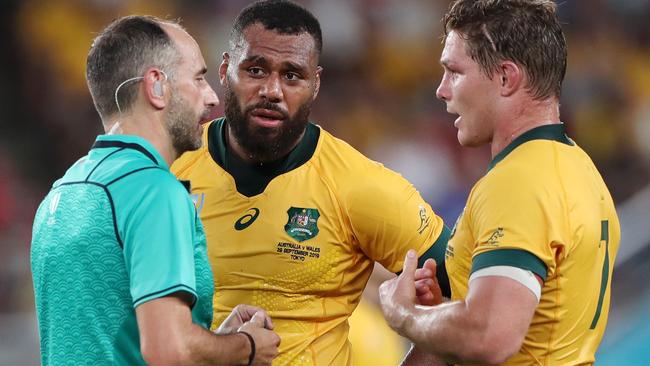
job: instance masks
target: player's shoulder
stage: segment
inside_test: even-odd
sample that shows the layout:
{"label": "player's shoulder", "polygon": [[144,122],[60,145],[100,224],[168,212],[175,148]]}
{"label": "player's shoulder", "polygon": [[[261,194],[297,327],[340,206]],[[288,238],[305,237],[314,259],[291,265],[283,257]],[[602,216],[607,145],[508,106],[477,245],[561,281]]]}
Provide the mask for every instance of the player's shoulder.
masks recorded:
{"label": "player's shoulder", "polygon": [[410,183],[398,173],[386,167],[382,163],[372,160],[343,140],[334,136],[321,128],[321,141],[317,153],[317,159],[315,163],[320,171],[321,177],[332,182],[332,186],[345,195],[358,195],[362,196],[375,195],[384,195],[400,191],[414,189]]}
{"label": "player's shoulder", "polygon": [[316,152],[317,159],[317,163],[327,170],[338,175],[343,174],[347,176],[354,177],[370,173],[380,174],[392,172],[382,164],[369,158],[345,141],[333,135],[321,127],[321,140]]}
{"label": "player's shoulder", "polygon": [[557,172],[557,153],[554,147],[555,142],[544,140],[533,140],[525,143],[517,147],[501,158],[498,154],[488,167],[488,171],[484,178],[486,181],[495,182],[499,182],[508,181],[514,184],[518,182],[541,183],[553,179]]}
{"label": "player's shoulder", "polygon": [[535,140],[524,143],[500,159],[498,155],[491,163],[486,174],[476,184],[470,194],[470,201],[476,203],[484,201],[492,205],[501,202],[509,202],[515,204],[548,197],[561,188],[560,170],[557,163],[556,148],[552,145],[556,142],[545,140]]}
{"label": "player's shoulder", "polygon": [[114,149],[106,148],[93,148],[88,154],[77,161],[66,173],[62,181],[80,181],[107,186],[117,183],[124,178],[142,171],[153,170],[162,170],[165,163],[161,161],[161,157],[157,157],[145,148],[124,148],[117,145]]}

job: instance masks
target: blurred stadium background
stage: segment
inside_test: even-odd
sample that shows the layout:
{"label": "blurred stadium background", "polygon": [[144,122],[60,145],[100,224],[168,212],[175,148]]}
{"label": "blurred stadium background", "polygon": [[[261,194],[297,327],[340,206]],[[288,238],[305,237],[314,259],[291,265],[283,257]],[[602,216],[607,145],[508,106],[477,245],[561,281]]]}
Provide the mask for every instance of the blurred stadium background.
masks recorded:
{"label": "blurred stadium background", "polygon": [[[159,1],[96,0],[0,1],[2,56],[0,60],[0,242],[0,365],[36,365],[40,362],[29,263],[29,247],[33,215],[38,204],[51,185],[72,162],[85,153],[102,129],[84,81],[85,60],[92,38],[115,17],[135,13],[180,19],[201,46],[209,67],[208,78],[221,97],[217,70],[233,18],[248,1],[229,0]],[[488,149],[467,150],[458,146],[452,117],[446,114],[444,104],[434,98],[442,70],[437,61],[441,50],[442,18],[449,0],[301,0],[321,20],[324,36],[322,88],[311,119],[375,159],[406,176],[449,224],[453,225],[474,182],[483,175],[490,159]],[[563,0],[558,6],[569,44],[569,64],[562,97],[562,119],[567,123],[570,134],[593,158],[609,186],[617,204],[622,224],[623,238],[614,273],[612,307],[608,329],[598,355],[596,365],[649,365],[650,335],[650,249],[650,20],[650,0]],[[394,365],[406,349],[406,343],[387,332],[375,306],[376,286],[370,285],[359,314],[355,314],[352,330],[359,365]]]}

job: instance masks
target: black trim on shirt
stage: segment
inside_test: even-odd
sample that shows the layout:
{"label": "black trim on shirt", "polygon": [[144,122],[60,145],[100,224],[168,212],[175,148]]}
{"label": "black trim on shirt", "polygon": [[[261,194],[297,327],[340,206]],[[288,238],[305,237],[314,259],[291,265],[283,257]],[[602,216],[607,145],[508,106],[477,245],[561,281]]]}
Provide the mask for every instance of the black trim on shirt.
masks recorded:
{"label": "black trim on shirt", "polygon": [[197,302],[197,298],[198,296],[195,290],[188,286],[183,284],[178,284],[168,287],[168,288],[144,295],[133,301],[133,305],[141,301],[150,297],[153,297],[159,294],[178,288],[178,290],[170,293],[168,295],[178,292],[182,291],[183,292],[187,292],[191,295],[193,300],[190,306],[191,310]]}
{"label": "black trim on shirt", "polygon": [[548,140],[560,142],[574,147],[575,143],[566,135],[564,123],[557,124],[543,125],[532,129],[524,133],[516,138],[498,154],[494,158],[488,167],[488,171],[490,170],[498,163],[519,146],[531,140]]}
{"label": "black trim on shirt", "polygon": [[101,164],[107,159],[111,156],[120,151],[124,150],[124,148],[119,148],[121,149],[117,149],[103,157],[95,166],[86,177],[86,181],[90,181],[89,180],[92,175]]}
{"label": "black trim on shirt", "polygon": [[191,181],[189,180],[184,180],[178,179],[178,180],[183,186],[189,195],[191,192]]}
{"label": "black trim on shirt", "polygon": [[262,193],[271,181],[276,177],[299,167],[308,161],[314,154],[320,135],[320,128],[308,122],[304,135],[296,147],[285,157],[277,161],[266,163],[262,165],[251,165],[240,159],[226,144],[226,127],[225,118],[221,118],[214,121],[208,128],[208,150],[213,160],[234,178],[237,191],[244,196],[251,197]]}
{"label": "black trim on shirt", "polygon": [[[104,184],[88,180],[81,181],[67,182],[62,183],[53,188],[56,188],[66,185],[83,184],[89,184],[101,187],[105,192],[110,203],[114,229],[116,239],[119,245],[122,250],[124,249],[123,242],[119,234],[116,216],[116,212],[114,202],[111,194],[108,188],[108,186],[130,175],[144,170],[153,169],[164,169],[158,166],[148,166],[130,171],[112,180],[108,183]],[[98,162],[96,166],[92,169],[93,171],[107,159],[103,159]],[[124,149],[119,149],[115,152],[123,150]]]}
{"label": "black trim on shirt", "polygon": [[123,242],[119,234],[116,217],[115,205],[110,192],[107,186],[100,183],[89,181],[76,181],[74,182],[68,182],[62,183],[56,186],[55,189],[59,187],[67,185],[82,184],[89,184],[98,186],[102,188],[107,196],[111,209],[114,231],[115,236],[119,246],[123,251]]}
{"label": "black trim on shirt", "polygon": [[158,166],[146,166],[148,167],[144,167],[133,170],[126,173],[118,177],[107,183],[106,184],[107,187],[115,182],[120,180],[132,174],[143,170],[152,169],[163,169]]}
{"label": "black trim on shirt", "polygon": [[142,153],[146,156],[153,162],[157,165],[160,165],[152,153],[142,146],[136,143],[130,143],[119,141],[112,141],[100,140],[102,141],[97,141],[93,144],[92,148],[124,148],[133,149],[138,151]]}

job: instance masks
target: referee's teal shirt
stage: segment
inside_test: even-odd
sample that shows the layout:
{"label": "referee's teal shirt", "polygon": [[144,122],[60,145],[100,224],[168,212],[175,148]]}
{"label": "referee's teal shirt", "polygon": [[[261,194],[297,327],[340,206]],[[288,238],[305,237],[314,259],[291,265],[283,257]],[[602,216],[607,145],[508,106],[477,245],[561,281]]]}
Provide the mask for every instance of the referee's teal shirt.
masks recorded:
{"label": "referee's teal shirt", "polygon": [[180,291],[193,295],[192,316],[195,323],[208,329],[212,321],[213,278],[206,251],[205,234],[187,190],[171,173],[165,161],[148,141],[137,136],[103,135],[98,137],[88,155],[77,161],[53,187],[39,207],[34,221],[31,248],[31,261],[40,339],[42,365],[144,365],[140,347],[135,308],[145,302]]}

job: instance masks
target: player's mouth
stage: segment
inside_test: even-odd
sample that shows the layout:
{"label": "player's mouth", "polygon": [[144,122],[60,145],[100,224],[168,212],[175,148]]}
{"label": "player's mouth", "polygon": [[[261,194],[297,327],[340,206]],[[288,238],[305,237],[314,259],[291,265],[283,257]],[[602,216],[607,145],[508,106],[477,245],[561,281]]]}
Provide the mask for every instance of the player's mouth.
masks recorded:
{"label": "player's mouth", "polygon": [[457,117],[454,122],[454,127],[458,128],[462,118],[460,114],[456,112],[448,106],[447,108],[447,112],[453,115],[456,115]]}
{"label": "player's mouth", "polygon": [[459,115],[457,119],[454,122],[454,127],[459,128],[459,127],[461,120],[462,117]]}
{"label": "player's mouth", "polygon": [[251,120],[259,126],[267,128],[272,128],[277,127],[285,120],[285,115],[281,112],[268,109],[260,108],[256,108],[251,111]]}

